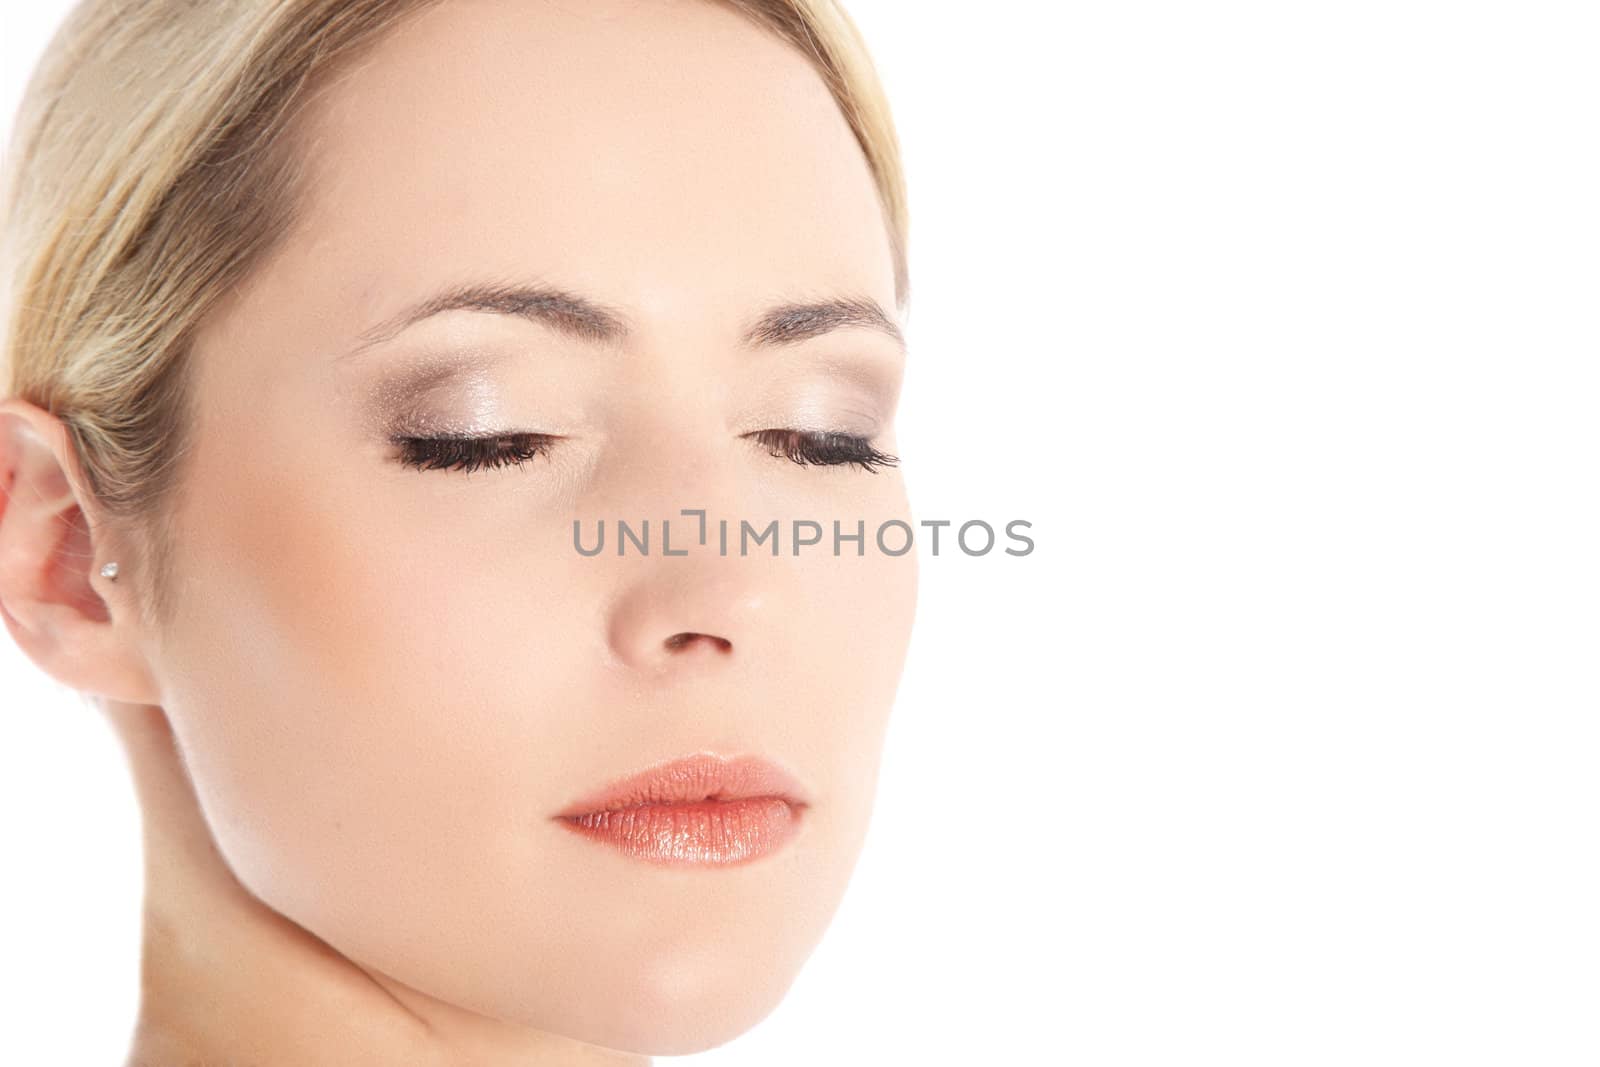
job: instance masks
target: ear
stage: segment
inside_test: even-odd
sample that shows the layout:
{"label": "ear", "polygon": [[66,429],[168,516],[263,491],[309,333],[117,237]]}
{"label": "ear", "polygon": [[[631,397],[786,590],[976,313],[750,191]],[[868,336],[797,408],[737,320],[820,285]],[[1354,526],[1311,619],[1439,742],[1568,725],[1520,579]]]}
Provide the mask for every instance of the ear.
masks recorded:
{"label": "ear", "polygon": [[95,538],[94,506],[66,427],[54,415],[14,396],[0,402],[0,616],[19,647],[48,674],[73,690],[132,703],[159,704],[159,692],[137,637],[141,619],[125,576],[130,560],[120,560],[124,576],[120,586],[100,575],[100,567],[118,557],[103,538]]}

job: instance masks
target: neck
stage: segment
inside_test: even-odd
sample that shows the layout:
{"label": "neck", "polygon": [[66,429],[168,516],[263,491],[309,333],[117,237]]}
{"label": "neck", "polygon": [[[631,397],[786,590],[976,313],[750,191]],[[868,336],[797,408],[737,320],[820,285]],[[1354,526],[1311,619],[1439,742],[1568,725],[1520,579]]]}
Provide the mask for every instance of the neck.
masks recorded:
{"label": "neck", "polygon": [[465,1011],[368,970],[261,902],[238,881],[217,849],[181,761],[165,715],[159,707],[106,702],[105,713],[124,743],[144,818],[145,885],[140,1008],[127,1067],[180,1062],[421,1065],[469,1063],[483,1067],[650,1067],[650,1058],[621,1053]]}

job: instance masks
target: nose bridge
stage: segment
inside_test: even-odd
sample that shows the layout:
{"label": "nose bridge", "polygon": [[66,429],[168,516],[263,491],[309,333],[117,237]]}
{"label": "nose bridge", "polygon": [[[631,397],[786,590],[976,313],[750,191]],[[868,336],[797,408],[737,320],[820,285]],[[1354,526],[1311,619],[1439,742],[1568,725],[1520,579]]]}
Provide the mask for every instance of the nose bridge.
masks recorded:
{"label": "nose bridge", "polygon": [[706,506],[698,502],[711,492],[724,493],[732,489],[734,470],[729,466],[736,444],[727,425],[714,382],[697,379],[693,372],[675,376],[650,375],[650,385],[631,398],[623,417],[619,418],[607,447],[614,457],[601,494],[635,516],[674,514],[681,508]]}
{"label": "nose bridge", "polygon": [[642,389],[633,397],[607,443],[608,456],[604,470],[585,493],[591,514],[625,522],[633,534],[640,537],[648,521],[651,555],[657,554],[670,531],[670,552],[696,547],[703,533],[709,546],[715,544],[713,525],[719,516],[740,515],[752,509],[770,511],[770,502],[763,503],[755,445],[737,438],[737,430],[731,425],[715,375],[700,377],[692,371],[679,374],[670,384],[651,374],[649,381],[663,385],[663,392]]}

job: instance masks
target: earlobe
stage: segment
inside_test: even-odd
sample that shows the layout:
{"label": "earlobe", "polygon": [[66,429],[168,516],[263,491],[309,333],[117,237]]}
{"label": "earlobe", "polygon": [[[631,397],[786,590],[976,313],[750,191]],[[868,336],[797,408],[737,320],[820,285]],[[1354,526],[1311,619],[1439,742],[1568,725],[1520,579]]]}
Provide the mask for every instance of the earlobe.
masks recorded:
{"label": "earlobe", "polygon": [[131,603],[118,607],[114,601],[128,593],[99,572],[107,549],[95,543],[91,527],[92,502],[86,507],[75,455],[64,427],[52,414],[15,397],[0,401],[0,617],[18,646],[51,677],[77,691],[137,703],[157,703],[149,672],[133,630],[139,618]]}

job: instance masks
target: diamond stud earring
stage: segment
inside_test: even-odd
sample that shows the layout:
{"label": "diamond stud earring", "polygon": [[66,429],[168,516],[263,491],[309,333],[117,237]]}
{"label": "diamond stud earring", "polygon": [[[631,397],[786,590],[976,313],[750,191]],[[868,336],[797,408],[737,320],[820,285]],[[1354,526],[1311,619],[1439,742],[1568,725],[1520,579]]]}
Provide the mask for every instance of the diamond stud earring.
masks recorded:
{"label": "diamond stud earring", "polygon": [[106,564],[100,569],[100,575],[110,580],[115,581],[119,571],[119,566],[117,562],[113,561]]}

